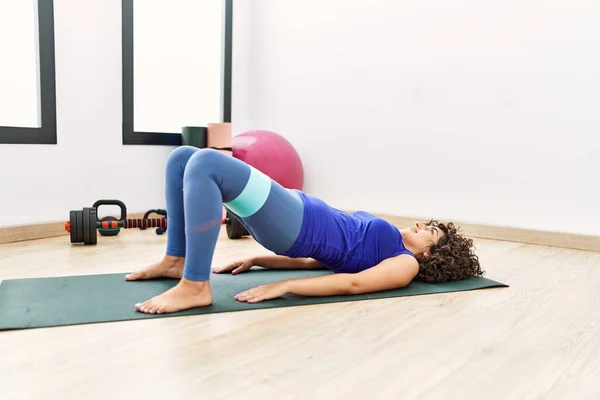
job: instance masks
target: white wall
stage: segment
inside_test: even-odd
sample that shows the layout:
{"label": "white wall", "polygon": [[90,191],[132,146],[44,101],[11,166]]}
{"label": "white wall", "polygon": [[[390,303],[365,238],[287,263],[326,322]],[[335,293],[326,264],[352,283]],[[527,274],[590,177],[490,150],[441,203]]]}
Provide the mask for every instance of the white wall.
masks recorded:
{"label": "white wall", "polygon": [[288,138],[299,150],[306,169],[306,191],[320,196],[337,207],[408,216],[423,216],[499,225],[600,235],[600,3],[591,0],[507,1],[500,2],[427,0],[416,1],[372,0],[253,0],[251,49],[252,116],[255,127],[275,130]]}
{"label": "white wall", "polygon": [[[296,146],[305,164],[307,192],[319,195],[337,207],[408,216],[430,216],[501,225],[600,235],[600,197],[598,173],[600,169],[600,76],[600,5],[590,0],[476,2],[353,0],[238,0],[234,6],[233,134],[255,128],[272,129],[284,135]],[[101,198],[121,198],[132,212],[164,206],[163,167],[171,148],[163,146],[121,146],[121,38],[120,1],[88,2],[64,0],[55,3],[58,145],[0,145],[0,226],[66,220],[69,209],[79,209]],[[119,160],[100,168],[93,166],[109,152]]]}
{"label": "white wall", "polygon": [[[130,211],[137,212],[164,206],[164,166],[172,147],[162,146],[123,146],[121,123],[121,0],[96,2],[72,0],[55,1],[55,27],[58,145],[0,145],[0,226],[68,220],[69,210],[82,208],[101,198],[117,198],[124,201]],[[237,73],[250,52],[244,42],[248,34],[246,4],[241,3],[236,7],[234,41],[242,50],[234,55],[234,87],[238,87],[233,97],[233,118],[240,122],[233,125],[235,130],[248,128],[248,115],[246,86],[238,81],[245,73]],[[108,154],[117,160],[109,163],[104,160]],[[105,212],[114,212],[116,208],[106,207]],[[103,167],[97,167],[96,163],[103,163]]]}

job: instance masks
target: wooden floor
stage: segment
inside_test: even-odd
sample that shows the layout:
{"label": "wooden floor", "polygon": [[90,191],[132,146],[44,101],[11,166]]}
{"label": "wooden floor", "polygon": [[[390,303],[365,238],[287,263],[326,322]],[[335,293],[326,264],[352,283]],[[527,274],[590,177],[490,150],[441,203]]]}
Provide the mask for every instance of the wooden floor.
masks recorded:
{"label": "wooden floor", "polygon": [[[600,399],[600,253],[477,239],[477,250],[489,278],[510,284],[510,288],[402,298],[126,322],[0,332],[0,399],[11,399],[332,399]],[[67,237],[0,245],[0,279],[100,273],[126,272],[156,260],[163,255],[166,238],[149,231],[126,231],[114,238],[101,238],[95,247],[71,247]],[[250,239],[232,241],[222,234],[215,259],[215,266],[264,251]]]}

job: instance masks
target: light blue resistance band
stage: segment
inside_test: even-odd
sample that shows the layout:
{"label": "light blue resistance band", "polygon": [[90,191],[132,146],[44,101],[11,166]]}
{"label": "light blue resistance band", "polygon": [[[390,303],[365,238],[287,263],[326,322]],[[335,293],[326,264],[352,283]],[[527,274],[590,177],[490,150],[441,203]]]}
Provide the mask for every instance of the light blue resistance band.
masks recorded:
{"label": "light blue resistance band", "polygon": [[253,167],[250,167],[251,171],[250,176],[246,185],[240,194],[236,198],[229,202],[224,203],[225,206],[238,216],[242,218],[251,216],[260,210],[267,200],[270,193],[272,180],[265,174]]}

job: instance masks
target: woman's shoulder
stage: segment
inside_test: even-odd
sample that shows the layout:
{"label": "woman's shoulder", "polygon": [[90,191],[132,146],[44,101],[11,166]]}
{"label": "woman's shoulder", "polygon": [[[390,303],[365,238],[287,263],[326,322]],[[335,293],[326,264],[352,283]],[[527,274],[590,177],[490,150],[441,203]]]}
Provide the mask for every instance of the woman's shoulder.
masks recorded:
{"label": "woman's shoulder", "polygon": [[408,255],[412,257],[415,257],[413,253],[405,247],[404,240],[400,229],[388,220],[381,218],[377,218],[372,221],[372,224],[377,232],[379,245],[382,250],[388,253],[390,257],[393,257],[401,255]]}

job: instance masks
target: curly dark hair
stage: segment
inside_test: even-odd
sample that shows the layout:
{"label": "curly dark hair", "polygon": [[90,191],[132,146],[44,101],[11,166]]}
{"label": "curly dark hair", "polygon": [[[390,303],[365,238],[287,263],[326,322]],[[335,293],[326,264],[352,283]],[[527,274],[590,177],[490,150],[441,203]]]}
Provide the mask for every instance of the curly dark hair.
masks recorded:
{"label": "curly dark hair", "polygon": [[455,226],[452,222],[445,224],[432,219],[425,224],[436,227],[445,233],[438,243],[430,248],[429,254],[419,260],[419,272],[416,279],[430,283],[444,283],[450,281],[462,280],[472,276],[481,276],[486,272],[481,270],[478,256],[474,254],[473,240],[466,237],[460,234],[460,228]]}

